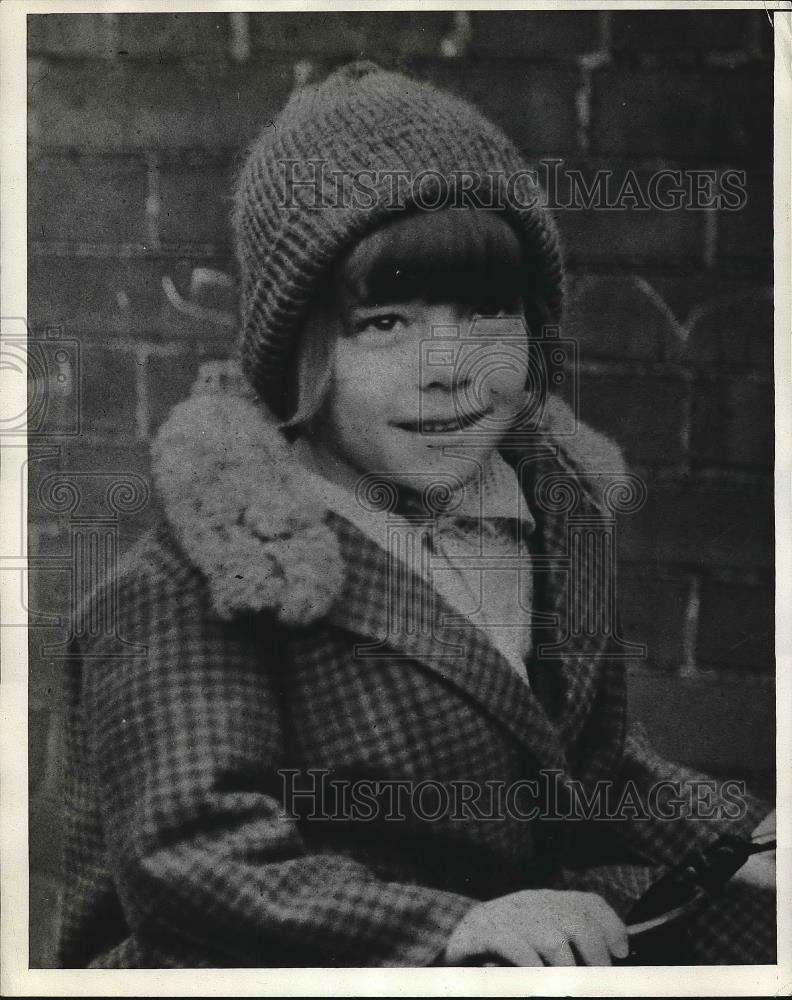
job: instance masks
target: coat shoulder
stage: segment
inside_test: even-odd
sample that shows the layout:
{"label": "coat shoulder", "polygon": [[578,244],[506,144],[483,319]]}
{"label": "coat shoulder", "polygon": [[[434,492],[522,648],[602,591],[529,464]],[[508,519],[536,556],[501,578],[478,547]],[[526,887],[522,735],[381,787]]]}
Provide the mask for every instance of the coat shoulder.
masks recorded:
{"label": "coat shoulder", "polygon": [[[203,616],[213,616],[206,578],[184,552],[167,522],[163,521],[144,533],[121,557],[112,573],[83,598],[73,613],[75,622],[85,621],[90,616],[101,615],[101,610],[112,608],[116,617],[115,626],[123,632],[144,630],[146,622],[161,621],[171,614],[188,612]],[[102,636],[84,636],[81,645],[93,645],[93,641],[104,642]]]}
{"label": "coat shoulder", "polygon": [[179,543],[171,526],[164,519],[139,538],[136,543],[120,558],[115,576],[115,585],[122,590],[144,583],[177,590],[197,593],[206,591],[206,581],[204,575]]}
{"label": "coat shoulder", "polygon": [[[559,448],[560,458],[574,470],[582,474],[599,474],[620,475],[628,471],[621,447],[609,437],[580,420],[568,404],[556,396],[548,396],[543,426]],[[569,428],[575,428],[571,434]]]}

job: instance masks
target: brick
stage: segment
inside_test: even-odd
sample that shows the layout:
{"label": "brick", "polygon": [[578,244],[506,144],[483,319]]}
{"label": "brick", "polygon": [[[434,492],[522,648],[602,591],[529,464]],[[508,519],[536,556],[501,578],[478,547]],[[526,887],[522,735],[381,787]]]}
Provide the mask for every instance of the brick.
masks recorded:
{"label": "brick", "polygon": [[758,165],[769,172],[773,154],[773,68],[770,61],[718,71],[710,83],[714,109],[714,147],[718,158],[731,155],[737,160]]}
{"label": "brick", "polygon": [[[45,627],[33,626],[29,633],[28,647],[29,653],[29,676],[28,695],[30,704],[43,711],[59,712],[62,702],[62,680],[63,662],[58,658],[64,650],[63,644],[68,640],[70,630],[68,625],[71,608],[70,594],[71,590],[70,576],[64,571],[59,571],[61,595],[54,595],[56,603],[51,604],[62,616],[61,625]],[[46,571],[55,576],[54,572]]]}
{"label": "brick", "polygon": [[637,267],[633,273],[647,281],[662,297],[676,317],[685,322],[703,303],[710,301],[714,302],[731,297],[749,296],[764,291],[765,283],[746,278],[738,279],[725,278],[717,271],[703,271],[680,274],[663,271],[658,268]]}
{"label": "brick", "polygon": [[770,471],[774,465],[774,404],[772,383],[766,380],[739,378],[722,378],[717,380],[701,379],[694,388],[692,414],[691,456],[694,461],[711,464],[757,466]]}
{"label": "brick", "polygon": [[219,63],[139,63],[108,61],[50,63],[34,87],[30,86],[29,133],[32,142],[47,149],[75,148],[83,152],[161,149],[205,148],[242,150],[281,108],[292,86],[292,65],[269,61],[242,66]]}
{"label": "brick", "polygon": [[694,70],[672,67],[641,71],[614,68],[601,71],[593,76],[591,152],[601,155],[656,156],[666,159],[703,160],[710,165],[730,161],[769,164],[772,151],[772,71],[768,64],[753,64],[731,69]]}
{"label": "brick", "polygon": [[766,266],[768,279],[772,281],[773,235],[773,208],[772,199],[773,183],[772,174],[761,171],[748,171],[746,181],[747,200],[745,206],[737,211],[721,211],[718,216],[718,260],[733,260],[738,264],[747,258],[760,259]]}
{"label": "brick", "polygon": [[676,321],[660,295],[643,279],[632,276],[590,276],[570,280],[569,286],[564,333],[578,342],[580,357],[588,358],[659,360],[662,346],[669,335],[669,326],[676,326]]}
{"label": "brick", "polygon": [[639,259],[645,263],[661,262],[676,268],[689,268],[701,260],[703,255],[703,230],[704,220],[702,212],[663,212],[655,210],[562,210],[555,213],[570,263],[577,267],[608,263],[634,266]]}
{"label": "brick", "polygon": [[[66,625],[70,611],[71,569],[60,564],[69,551],[69,541],[67,536],[64,544],[57,547],[48,546],[36,554],[42,560],[30,569],[28,581],[28,606],[31,629],[30,636],[31,654],[34,646],[40,656],[41,646],[56,642],[66,637]],[[31,685],[33,675],[31,670]]]}
{"label": "brick", "polygon": [[156,338],[164,303],[162,279],[165,275],[185,273],[188,278],[192,267],[190,262],[137,257],[127,258],[77,257],[45,254],[30,256],[28,264],[28,316],[31,327],[39,333],[49,326],[61,326],[67,336],[89,341],[94,334],[104,339],[110,335],[137,333]]}
{"label": "brick", "polygon": [[642,510],[624,518],[620,536],[621,558],[628,562],[686,565],[699,569],[710,567],[736,568],[741,571],[771,568],[774,559],[773,520],[773,489],[771,480],[761,480],[753,484],[691,477],[677,482],[648,481],[648,499]]}
{"label": "brick", "polygon": [[146,369],[150,430],[153,434],[175,404],[188,396],[197,376],[199,366],[207,359],[194,351],[183,350],[174,355],[152,355],[148,358]]}
{"label": "brick", "polygon": [[580,413],[582,420],[613,438],[625,451],[628,462],[642,464],[680,463],[686,459],[686,432],[689,385],[685,379],[674,375],[657,373],[628,375],[612,373],[599,367],[594,371],[584,368],[581,372],[579,382]]}
{"label": "brick", "polygon": [[56,469],[63,472],[73,471],[79,473],[102,473],[109,472],[123,474],[127,472],[139,475],[146,479],[149,475],[149,449],[146,443],[138,441],[126,441],[97,443],[81,438],[62,446]]}
{"label": "brick", "polygon": [[[61,444],[53,453],[36,456],[28,464],[27,494],[20,488],[20,509],[24,509],[26,502],[29,529],[42,537],[35,543],[35,547],[40,548],[50,554],[61,554],[68,551],[68,533],[62,522],[61,515],[48,509],[40,498],[41,485],[46,477],[59,470],[63,448]],[[34,542],[31,535],[30,547],[34,548]]]}
{"label": "brick", "polygon": [[456,63],[451,61],[439,62],[426,67],[426,76],[443,88],[456,93],[470,101],[504,129],[511,139],[529,154],[545,153],[562,154],[575,151],[577,142],[577,120],[575,102],[579,82],[577,70],[559,65],[526,64],[515,61],[480,60],[475,62]]}
{"label": "brick", "polygon": [[[79,433],[80,403],[82,384],[80,345],[76,340],[64,336],[58,328],[49,328],[43,337],[33,337],[32,332],[27,341],[27,381],[28,387],[26,412],[29,439],[40,440],[52,437],[72,436]],[[5,361],[9,367],[22,364],[19,352],[21,345],[13,342],[6,342]],[[8,424],[16,426],[16,421]]]}
{"label": "brick", "polygon": [[[68,535],[56,521],[57,515],[52,515],[51,524],[44,521],[29,525],[28,538],[28,550],[31,556],[58,557],[68,550]],[[31,484],[57,469],[58,457],[56,452],[42,461],[35,460],[28,465],[28,470]],[[31,501],[35,491],[31,485],[30,491]],[[34,591],[31,586],[31,596]]]}
{"label": "brick", "polygon": [[28,175],[28,237],[29,241],[136,243],[145,243],[147,239],[145,208],[147,191],[146,164],[140,159],[109,157],[43,156],[32,161]]}
{"label": "brick", "polygon": [[29,749],[28,768],[29,791],[33,795],[41,784],[44,777],[47,745],[50,727],[53,721],[51,709],[33,709],[29,712],[28,725]]}
{"label": "brick", "polygon": [[749,368],[771,373],[773,366],[774,323],[772,286],[757,286],[741,291],[730,284],[716,297],[704,299],[693,308],[687,324],[687,335],[685,340],[674,345],[673,354],[669,354],[670,360],[683,360],[701,367],[704,371],[712,373],[713,369],[728,367]]}
{"label": "brick", "polygon": [[113,55],[113,33],[112,22],[106,15],[96,14],[27,14],[27,50],[29,54],[79,57],[84,56],[98,56],[107,57]]}
{"label": "brick", "polygon": [[230,217],[232,208],[232,167],[227,163],[220,164],[212,162],[197,164],[181,162],[163,165],[160,169],[160,213],[159,232],[162,243],[202,242],[227,247],[231,245]]}
{"label": "brick", "polygon": [[[69,619],[71,582],[65,571],[59,571],[60,577],[61,595],[55,595],[55,602],[50,605],[63,617],[60,625],[46,627],[32,626],[28,635],[29,668],[28,699],[31,709],[41,716],[51,713],[58,714],[62,708],[64,663],[60,658],[64,650],[64,644],[69,635],[68,623]],[[52,576],[57,575],[51,570],[46,570]]]}
{"label": "brick", "polygon": [[659,580],[621,572],[617,579],[617,600],[620,613],[622,637],[629,641],[644,644],[647,648],[647,660],[649,664],[667,667],[680,665],[684,658],[682,643],[684,632],[688,586],[686,581],[680,579],[668,580]]}
{"label": "brick", "polygon": [[29,880],[29,947],[28,960],[30,969],[58,969],[56,942],[58,931],[58,916],[61,911],[62,882],[59,874],[51,876],[38,873],[32,865]]}
{"label": "brick", "polygon": [[159,61],[174,57],[212,58],[223,57],[227,53],[230,30],[228,16],[219,12],[209,13],[141,13],[119,14],[117,21],[116,35],[118,46],[117,54],[134,58],[155,58]]}
{"label": "brick", "polygon": [[611,16],[611,44],[614,51],[655,52],[672,53],[688,50],[708,51],[744,49],[748,46],[751,36],[750,19],[765,17],[764,13],[695,10],[683,11],[612,11]]}
{"label": "brick", "polygon": [[703,666],[769,673],[774,672],[774,595],[772,586],[752,587],[706,581],[702,588],[698,632],[697,659]]}
{"label": "brick", "polygon": [[137,370],[138,362],[134,350],[123,347],[101,347],[92,344],[86,346],[83,352],[84,389],[82,399],[83,412],[81,426],[84,434],[110,433],[124,437],[134,437],[136,432],[137,386]]}
{"label": "brick", "polygon": [[67,57],[94,57],[112,59],[137,59],[153,57],[159,61],[172,57],[216,58],[226,56],[230,32],[228,16],[221,14],[184,14],[131,13],[118,15],[50,14],[28,16],[28,50],[31,54]]}
{"label": "brick", "polygon": [[439,54],[441,39],[452,30],[452,16],[448,13],[415,13],[389,11],[371,12],[344,12],[258,13],[250,15],[250,31],[253,50],[257,52],[274,52],[295,57],[316,56],[378,59],[387,54],[401,54],[407,56],[429,56]]}
{"label": "brick", "polygon": [[490,57],[545,58],[551,54],[580,53],[598,50],[601,44],[599,13],[595,11],[524,11],[471,11],[472,39],[469,50],[472,55]]}
{"label": "brick", "polygon": [[61,847],[63,831],[63,807],[61,796],[54,792],[33,797],[29,804],[29,834],[30,868],[39,876],[46,876],[51,879],[56,879],[61,876]]}
{"label": "brick", "polygon": [[630,714],[645,725],[653,745],[660,754],[687,764],[706,774],[748,781],[754,790],[772,785],[775,760],[775,699],[773,685],[766,679],[711,676],[669,678],[666,674],[640,667],[630,673],[628,684],[628,698]]}
{"label": "brick", "polygon": [[233,276],[228,269],[202,266],[193,269],[190,275],[183,274],[163,283],[164,303],[160,321],[163,338],[172,343],[185,342],[208,356],[225,356],[235,349],[238,324],[238,288]]}
{"label": "brick", "polygon": [[[94,441],[78,440],[64,445],[58,464],[52,471],[59,471],[64,478],[73,482],[79,493],[80,501],[78,515],[88,517],[106,517],[114,512],[107,502],[107,491],[109,486],[129,481],[137,484],[136,476],[143,481],[145,492],[136,495],[141,501],[140,509],[117,511],[117,519],[119,552],[124,552],[157,521],[161,514],[161,508],[153,488],[148,445],[130,440],[125,440],[119,436],[119,443],[107,444]],[[65,531],[69,531],[70,513],[66,512],[56,515],[59,524]]]}
{"label": "brick", "polygon": [[[27,635],[29,654],[29,698],[39,706],[50,701],[57,705],[58,676],[40,662],[39,647],[41,642],[53,642],[62,637],[62,616],[68,612],[69,569],[56,564],[64,550],[64,541],[40,530],[38,524],[27,522],[29,569],[6,567],[2,570],[3,581],[13,599],[6,607],[4,628],[28,629]],[[22,546],[14,544],[7,554],[18,554]],[[15,516],[22,522],[26,520],[24,510]],[[31,482],[36,479],[31,466]],[[28,498],[28,506],[36,502]],[[24,641],[24,633],[19,636]]]}

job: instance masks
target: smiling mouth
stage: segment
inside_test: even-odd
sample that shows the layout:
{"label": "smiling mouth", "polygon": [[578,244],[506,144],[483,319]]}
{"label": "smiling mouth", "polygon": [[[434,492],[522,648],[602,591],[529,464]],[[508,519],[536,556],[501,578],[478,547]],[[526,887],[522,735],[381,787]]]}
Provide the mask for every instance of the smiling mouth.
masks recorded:
{"label": "smiling mouth", "polygon": [[462,415],[455,415],[447,419],[435,419],[423,418],[418,421],[406,422],[396,424],[400,429],[414,433],[418,432],[432,434],[453,433],[473,426],[492,412],[491,407],[474,413]]}

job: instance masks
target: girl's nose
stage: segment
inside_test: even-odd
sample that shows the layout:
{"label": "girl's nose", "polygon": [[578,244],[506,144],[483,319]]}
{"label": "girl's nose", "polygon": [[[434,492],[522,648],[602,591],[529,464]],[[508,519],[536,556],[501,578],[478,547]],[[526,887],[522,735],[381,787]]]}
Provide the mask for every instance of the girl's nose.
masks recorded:
{"label": "girl's nose", "polygon": [[419,382],[422,390],[459,390],[459,374],[458,367],[461,345],[467,333],[467,326],[470,320],[465,311],[452,305],[443,304],[427,307],[425,315],[426,325],[425,337],[420,345],[419,374]]}
{"label": "girl's nose", "polygon": [[425,315],[428,338],[460,338],[465,336],[467,327],[470,323],[469,311],[460,306],[445,303],[426,306]]}

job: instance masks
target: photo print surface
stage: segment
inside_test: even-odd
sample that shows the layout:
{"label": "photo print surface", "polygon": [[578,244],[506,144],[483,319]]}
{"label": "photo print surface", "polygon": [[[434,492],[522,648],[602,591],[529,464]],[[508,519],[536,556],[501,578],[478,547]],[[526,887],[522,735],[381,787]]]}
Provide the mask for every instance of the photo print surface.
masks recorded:
{"label": "photo print surface", "polygon": [[28,12],[27,315],[3,351],[26,342],[29,385],[24,476],[29,567],[30,968],[35,969],[359,968],[772,965],[776,964],[773,265],[773,13],[760,9],[116,12],[99,4],[94,12]]}

